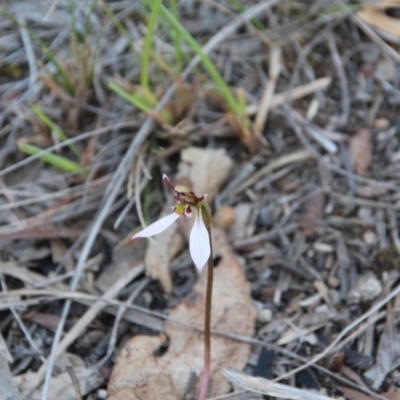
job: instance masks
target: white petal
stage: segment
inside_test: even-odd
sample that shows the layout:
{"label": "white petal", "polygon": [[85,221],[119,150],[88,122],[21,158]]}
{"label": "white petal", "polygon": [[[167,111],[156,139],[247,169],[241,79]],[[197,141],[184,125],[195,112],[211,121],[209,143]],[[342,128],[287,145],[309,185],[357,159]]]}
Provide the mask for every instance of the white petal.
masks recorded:
{"label": "white petal", "polygon": [[174,213],[164,217],[157,221],[152,224],[151,224],[144,229],[133,236],[132,239],[133,239],[141,237],[150,237],[156,235],[160,233],[166,229],[180,217],[180,215],[176,213]]}
{"label": "white petal", "polygon": [[209,235],[201,216],[197,216],[190,234],[190,239],[189,243],[190,253],[195,265],[200,272],[209,259],[211,252],[209,239]]}

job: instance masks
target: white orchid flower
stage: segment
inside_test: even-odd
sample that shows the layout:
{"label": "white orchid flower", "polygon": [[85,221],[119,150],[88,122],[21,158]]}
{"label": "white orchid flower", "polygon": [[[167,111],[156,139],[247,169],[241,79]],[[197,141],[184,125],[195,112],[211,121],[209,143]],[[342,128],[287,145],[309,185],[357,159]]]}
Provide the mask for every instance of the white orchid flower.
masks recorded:
{"label": "white orchid flower", "polygon": [[194,212],[195,220],[190,234],[189,247],[191,256],[195,265],[200,272],[208,260],[211,254],[210,239],[209,232],[205,224],[203,217],[209,217],[203,215],[204,211],[209,209],[208,206],[204,207],[206,195],[198,197],[186,187],[173,185],[169,178],[164,174],[163,179],[166,184],[174,190],[174,196],[177,201],[177,205],[173,208],[174,212],[166,216],[151,224],[144,229],[133,236],[132,239],[141,238],[146,238],[151,237],[160,233],[166,229],[176,221],[180,217],[190,217]]}

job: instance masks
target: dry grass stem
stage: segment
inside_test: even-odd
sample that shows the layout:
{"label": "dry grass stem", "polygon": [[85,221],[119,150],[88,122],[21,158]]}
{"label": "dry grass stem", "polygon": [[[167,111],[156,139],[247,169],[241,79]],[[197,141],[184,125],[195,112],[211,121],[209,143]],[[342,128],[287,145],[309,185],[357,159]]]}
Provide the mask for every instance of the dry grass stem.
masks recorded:
{"label": "dry grass stem", "polygon": [[269,63],[269,77],[263,93],[255,119],[254,126],[255,131],[259,137],[262,137],[262,133],[266,122],[269,110],[272,104],[273,98],[276,102],[276,97],[274,98],[274,94],[278,78],[282,67],[281,62],[281,48],[273,46],[270,50]]}
{"label": "dry grass stem", "polygon": [[[297,100],[314,93],[318,91],[326,89],[331,83],[332,79],[329,77],[325,77],[323,78],[319,78],[314,81],[294,88],[286,92],[273,95],[269,107],[271,109],[277,108],[279,106],[283,105],[285,102]],[[252,115],[256,114],[260,106],[258,105],[248,105],[247,110],[248,115]]]}

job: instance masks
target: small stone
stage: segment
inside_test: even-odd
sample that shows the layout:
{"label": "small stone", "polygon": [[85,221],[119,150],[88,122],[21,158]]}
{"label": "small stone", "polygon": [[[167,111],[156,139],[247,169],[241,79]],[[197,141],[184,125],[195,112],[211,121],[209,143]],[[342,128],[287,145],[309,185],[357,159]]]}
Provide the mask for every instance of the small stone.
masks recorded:
{"label": "small stone", "polygon": [[374,122],[373,124],[374,128],[378,129],[379,130],[384,130],[388,128],[390,124],[390,121],[386,118],[377,118]]}
{"label": "small stone", "polygon": [[364,242],[368,244],[369,245],[374,245],[376,244],[378,240],[377,236],[373,231],[369,230],[364,232],[363,237]]}
{"label": "small stone", "polygon": [[354,286],[350,290],[348,297],[348,304],[357,304],[374,300],[376,298],[381,294],[382,290],[382,286],[375,274],[371,273],[367,273],[366,275],[362,276]]}
{"label": "small stone", "polygon": [[264,309],[259,311],[258,314],[258,321],[262,323],[268,323],[272,320],[273,314],[271,310],[266,308]]}
{"label": "small stone", "polygon": [[313,248],[317,251],[323,253],[330,253],[334,251],[334,248],[330,245],[326,243],[316,242],[315,244],[314,242]]}
{"label": "small stone", "polygon": [[333,288],[337,288],[340,284],[340,280],[337,277],[333,276],[329,276],[331,277],[328,277],[328,285]]}

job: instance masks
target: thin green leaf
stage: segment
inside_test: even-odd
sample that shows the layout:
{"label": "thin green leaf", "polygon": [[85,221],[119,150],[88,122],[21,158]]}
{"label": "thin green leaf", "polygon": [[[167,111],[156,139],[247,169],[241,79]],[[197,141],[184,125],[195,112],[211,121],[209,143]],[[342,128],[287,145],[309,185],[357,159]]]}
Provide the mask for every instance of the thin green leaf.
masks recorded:
{"label": "thin green leaf", "polygon": [[116,93],[121,97],[137,107],[138,108],[143,111],[146,112],[150,111],[155,105],[153,104],[148,104],[150,103],[143,98],[143,97],[136,94],[127,92],[127,91],[122,88],[116,83],[111,81],[109,84],[110,89],[114,91]]}
{"label": "thin green leaf", "polygon": [[236,114],[239,114],[240,110],[240,107],[232,92],[209,57],[198,43],[191,35],[175,17],[163,6],[161,6],[161,11],[162,15],[166,18],[173,28],[177,30],[185,41],[190,45],[195,52],[200,58],[204,66],[210,74],[219,88],[224,97],[232,111]]}
{"label": "thin green leaf", "polygon": [[[67,141],[68,139],[67,135],[66,135],[60,127],[55,123],[45,114],[43,112],[40,108],[34,105],[33,104],[32,109],[38,117],[50,130],[56,134],[61,141]],[[80,159],[81,158],[81,154],[79,150],[74,144],[70,144],[69,147],[74,154]]]}
{"label": "thin green leaf", "polygon": [[37,155],[43,161],[66,172],[82,172],[82,169],[80,165],[62,156],[57,155],[42,149],[34,145],[29,144],[25,143],[20,143],[19,146],[20,150],[25,153],[31,155]]}
{"label": "thin green leaf", "polygon": [[[176,62],[177,72],[179,76],[181,74],[184,57],[184,53],[181,44],[181,36],[178,30],[174,30],[172,34],[172,39],[174,44],[176,56]],[[179,20],[179,14],[178,9],[177,0],[171,0],[171,8],[173,16],[178,20]]]}
{"label": "thin green leaf", "polygon": [[141,61],[141,69],[140,84],[142,88],[148,88],[150,79],[150,59],[154,33],[156,24],[162,3],[162,0],[155,0],[152,6],[152,11],[148,25],[145,39]]}
{"label": "thin green leaf", "polygon": [[[129,93],[114,82],[110,82],[109,85],[110,89],[129,102],[144,112],[149,113],[154,109],[157,104],[157,100],[148,90],[147,96],[137,93]],[[160,112],[161,117],[168,123],[172,125],[173,121],[172,115],[165,109]]]}

